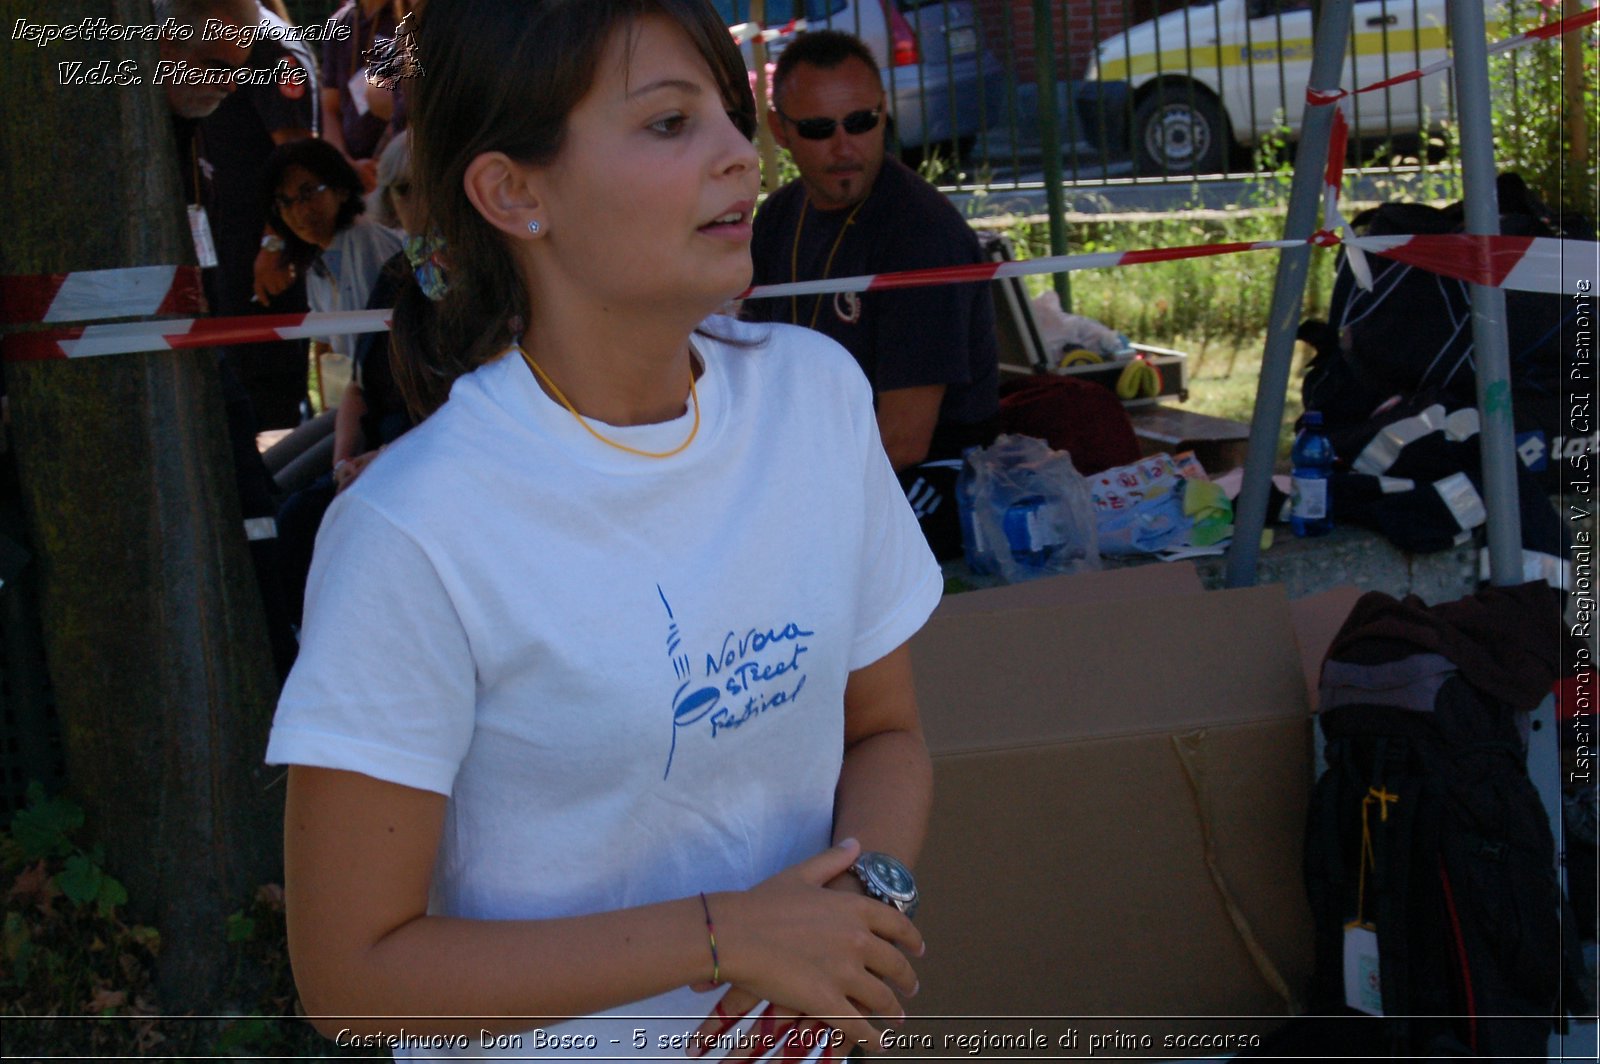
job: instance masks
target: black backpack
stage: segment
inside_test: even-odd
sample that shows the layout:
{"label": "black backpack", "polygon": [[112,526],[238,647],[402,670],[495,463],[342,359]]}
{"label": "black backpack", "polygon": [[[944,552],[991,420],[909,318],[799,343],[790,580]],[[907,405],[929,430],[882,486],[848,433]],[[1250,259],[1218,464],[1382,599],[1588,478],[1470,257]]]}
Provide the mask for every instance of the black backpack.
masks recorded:
{"label": "black backpack", "polygon": [[[1328,485],[1334,520],[1373,529],[1408,553],[1429,553],[1471,540],[1487,520],[1476,407],[1456,405],[1432,392],[1424,392],[1395,405],[1378,417],[1352,425],[1335,425],[1328,433],[1338,460]],[[1562,583],[1561,560],[1569,555],[1570,533],[1538,477],[1521,461],[1516,465],[1520,532],[1525,566],[1536,557],[1551,584]]]}
{"label": "black backpack", "polygon": [[[1561,638],[1548,624],[1559,619],[1559,597],[1544,584],[1490,590],[1441,608],[1372,592],[1360,599],[1323,665],[1321,722],[1328,766],[1313,788],[1303,868],[1316,929],[1316,960],[1307,1011],[1327,1018],[1344,1014],[1353,1018],[1322,1028],[1320,1052],[1369,1055],[1543,1056],[1554,1023],[1560,1021],[1563,961],[1572,975],[1582,971],[1576,944],[1561,919],[1562,905],[1548,816],[1528,776],[1518,711],[1532,710],[1555,677]],[[1383,1019],[1357,1019],[1354,1005],[1380,1002]],[[1372,931],[1377,958],[1357,947],[1365,932],[1348,930],[1353,923]],[[1350,988],[1346,964],[1356,969],[1364,984]]]}
{"label": "black backpack", "polygon": [[[1305,409],[1320,409],[1329,428],[1366,422],[1380,404],[1394,396],[1432,395],[1452,408],[1476,403],[1469,285],[1381,256],[1366,256],[1374,278],[1371,290],[1360,289],[1341,251],[1326,322],[1304,321],[1298,336],[1316,349],[1301,386]],[[1577,295],[1506,291],[1506,317],[1516,430],[1533,440],[1521,456],[1526,467],[1544,477],[1546,488],[1555,488],[1560,456],[1549,453],[1558,437],[1566,444],[1562,414],[1562,330],[1571,331],[1579,308]],[[1594,225],[1583,216],[1554,212],[1534,195],[1519,175],[1507,173],[1497,181],[1502,234],[1595,240]],[[1464,206],[1460,202],[1441,209],[1427,204],[1386,203],[1357,215],[1350,224],[1363,235],[1446,234],[1464,230]]]}

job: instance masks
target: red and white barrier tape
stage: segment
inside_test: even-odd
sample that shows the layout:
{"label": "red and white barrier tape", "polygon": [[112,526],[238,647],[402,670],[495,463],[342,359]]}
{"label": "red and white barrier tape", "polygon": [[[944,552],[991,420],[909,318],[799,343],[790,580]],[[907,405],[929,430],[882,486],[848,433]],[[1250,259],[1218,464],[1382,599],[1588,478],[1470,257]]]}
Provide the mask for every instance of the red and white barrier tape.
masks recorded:
{"label": "red and white barrier tape", "polygon": [[[1600,20],[1600,6],[1552,23],[1547,24],[1488,45],[1488,53],[1493,55],[1566,34]],[[1392,87],[1422,78],[1430,74],[1449,70],[1454,62],[1449,57],[1410,71],[1353,90],[1307,88],[1307,102],[1313,105],[1333,103],[1347,97]]]}
{"label": "red and white barrier tape", "polygon": [[201,308],[201,285],[199,269],[192,266],[150,266],[31,276],[7,276],[0,279],[0,324],[34,323],[57,323],[162,314],[197,313]]}
{"label": "red and white barrier tape", "polygon": [[1043,257],[1034,259],[929,268],[889,273],[755,286],[741,295],[743,299],[790,297],[851,292],[879,291],[953,283],[984,282],[1003,278],[1071,272],[1084,269],[1113,267],[1237,253],[1248,251],[1291,248],[1303,245],[1303,240],[1276,240],[1272,241],[1244,242]]}
{"label": "red and white barrier tape", "polygon": [[375,309],[358,311],[254,316],[227,318],[180,319],[86,326],[70,329],[11,334],[2,338],[4,361],[36,361],[311,338],[385,331],[389,328],[391,309]]}
{"label": "red and white barrier tape", "polygon": [[[1324,182],[1324,229],[1312,239],[1326,244],[1333,233],[1340,233],[1347,248],[1346,259],[1360,287],[1371,289],[1373,276],[1363,253],[1370,252],[1397,259],[1432,272],[1486,286],[1560,294],[1573,292],[1578,278],[1595,283],[1597,244],[1548,238],[1489,237],[1458,234],[1439,236],[1358,238],[1338,210],[1337,203],[1342,182],[1349,128],[1342,99],[1415,80],[1429,74],[1450,69],[1453,60],[1446,58],[1416,70],[1351,90],[1307,90],[1307,101],[1313,105],[1337,104],[1330,139]],[[1600,21],[1600,7],[1596,7],[1491,44],[1488,53],[1495,54],[1559,36]]]}
{"label": "red and white barrier tape", "polygon": [[1368,236],[1345,240],[1346,244],[1365,252],[1381,255],[1438,274],[1489,287],[1567,295],[1577,294],[1577,281],[1588,279],[1592,291],[1600,279],[1600,243],[1552,238],[1447,234]]}
{"label": "red and white barrier tape", "polygon": [[[389,326],[390,310],[359,311],[107,324],[7,335],[2,348],[5,361],[51,360],[385,331]],[[1539,238],[1454,234],[1426,236],[1378,236],[1346,238],[1343,243],[1354,249],[1403,261],[1432,272],[1479,284],[1528,291],[1571,294],[1582,277],[1600,284],[1600,243]],[[979,283],[1006,278],[1297,247],[1309,243],[1324,247],[1341,242],[1332,231],[1321,231],[1308,240],[1278,240],[1046,257],[1019,261],[963,265],[760,286],[747,290],[740,298],[771,298],[889,290],[957,283]]]}
{"label": "red and white barrier tape", "polygon": [[1359,286],[1365,290],[1371,290],[1373,283],[1372,273],[1355,232],[1337,207],[1342,186],[1349,129],[1345,105],[1341,103],[1335,107],[1324,177],[1323,229],[1312,237],[1314,242],[1324,245],[1333,243],[1335,233],[1347,247],[1346,260]]}
{"label": "red and white barrier tape", "polygon": [[1327,161],[1324,176],[1323,203],[1324,229],[1328,232],[1343,232],[1347,236],[1351,235],[1338,209],[1338,201],[1342,186],[1345,159],[1349,129],[1344,109],[1341,105],[1335,109],[1329,140]]}
{"label": "red and white barrier tape", "polygon": [[803,32],[809,27],[806,19],[794,19],[780,27],[761,29],[757,24],[750,22],[743,23],[728,27],[736,45],[740,45],[758,38],[764,43]]}

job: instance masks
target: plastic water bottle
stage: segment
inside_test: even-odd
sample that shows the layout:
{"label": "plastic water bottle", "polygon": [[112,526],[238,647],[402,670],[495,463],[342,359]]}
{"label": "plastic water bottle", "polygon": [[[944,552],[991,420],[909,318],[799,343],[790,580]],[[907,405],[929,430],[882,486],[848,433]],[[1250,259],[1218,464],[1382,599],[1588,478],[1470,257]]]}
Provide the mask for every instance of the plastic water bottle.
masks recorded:
{"label": "plastic water bottle", "polygon": [[1293,445],[1291,454],[1292,466],[1292,490],[1290,524],[1295,535],[1301,537],[1326,535],[1333,527],[1329,495],[1329,478],[1334,458],[1333,446],[1323,429],[1321,413],[1317,411],[1306,411],[1302,421],[1302,428]]}

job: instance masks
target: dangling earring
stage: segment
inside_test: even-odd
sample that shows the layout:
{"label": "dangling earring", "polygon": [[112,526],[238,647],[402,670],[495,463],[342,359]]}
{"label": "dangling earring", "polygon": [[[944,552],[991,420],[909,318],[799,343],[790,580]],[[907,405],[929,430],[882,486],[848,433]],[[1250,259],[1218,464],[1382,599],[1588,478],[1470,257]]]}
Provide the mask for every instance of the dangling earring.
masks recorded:
{"label": "dangling earring", "polygon": [[538,235],[542,229],[540,222],[536,220],[530,220],[527,226],[529,233],[533,235]]}

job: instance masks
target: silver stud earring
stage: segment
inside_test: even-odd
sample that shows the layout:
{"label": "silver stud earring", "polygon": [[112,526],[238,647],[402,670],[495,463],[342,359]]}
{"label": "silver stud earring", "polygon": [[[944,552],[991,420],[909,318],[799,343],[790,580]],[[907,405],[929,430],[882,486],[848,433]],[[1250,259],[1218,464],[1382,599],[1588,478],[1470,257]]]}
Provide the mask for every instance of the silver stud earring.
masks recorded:
{"label": "silver stud earring", "polygon": [[536,220],[530,220],[528,223],[528,231],[533,235],[538,235],[542,229],[540,222]]}

